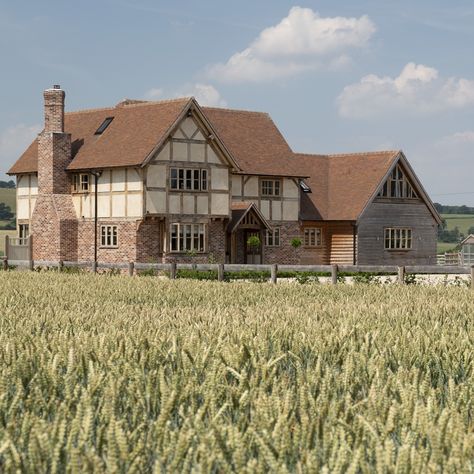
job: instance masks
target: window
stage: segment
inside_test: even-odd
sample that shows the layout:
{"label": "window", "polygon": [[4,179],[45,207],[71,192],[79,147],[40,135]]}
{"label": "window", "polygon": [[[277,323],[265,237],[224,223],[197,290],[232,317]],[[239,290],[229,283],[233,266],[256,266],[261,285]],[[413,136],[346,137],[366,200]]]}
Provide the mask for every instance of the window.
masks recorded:
{"label": "window", "polygon": [[280,228],[274,228],[274,229],[266,231],[265,240],[265,245],[268,246],[279,246],[280,244]]}
{"label": "window", "polygon": [[322,245],[322,235],[321,228],[307,228],[305,229],[304,230],[304,245],[306,246],[313,247],[317,247]]}
{"label": "window", "polygon": [[280,196],[280,189],[281,185],[280,180],[262,180],[261,183],[261,194],[264,196]]}
{"label": "window", "polygon": [[85,174],[81,173],[82,174],[74,174],[73,177],[73,191],[76,192],[88,192],[90,183],[89,174]]}
{"label": "window", "polygon": [[102,134],[108,127],[112,121],[113,121],[114,117],[107,117],[102,123],[96,131],[95,134],[98,135]]}
{"label": "window", "polygon": [[101,225],[101,246],[110,248],[117,247],[118,245],[117,226],[113,225]]}
{"label": "window", "polygon": [[19,233],[20,245],[26,244],[26,240],[29,236],[29,224],[19,224],[18,231],[19,229]]}
{"label": "window", "polygon": [[385,228],[385,249],[392,250],[408,250],[412,248],[412,230],[409,228]]}
{"label": "window", "polygon": [[175,223],[171,225],[171,237],[170,239],[172,252],[204,252],[205,248],[205,224],[189,224]]}
{"label": "window", "polygon": [[401,198],[416,199],[417,195],[410,183],[408,181],[399,164],[393,170],[383,187],[379,193],[378,197],[397,198]]}
{"label": "window", "polygon": [[312,192],[310,187],[309,187],[307,183],[304,182],[304,180],[300,180],[299,183],[299,185],[303,193],[310,193]]}
{"label": "window", "polygon": [[174,168],[170,168],[170,188],[173,190],[207,191],[207,169],[196,169]]}

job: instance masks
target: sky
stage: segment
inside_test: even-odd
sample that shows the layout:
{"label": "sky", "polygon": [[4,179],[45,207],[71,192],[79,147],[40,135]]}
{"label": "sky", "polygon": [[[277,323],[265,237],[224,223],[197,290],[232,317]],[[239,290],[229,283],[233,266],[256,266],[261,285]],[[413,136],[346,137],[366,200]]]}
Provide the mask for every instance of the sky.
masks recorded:
{"label": "sky", "polygon": [[403,0],[328,0],[324,1],[246,0],[233,1],[213,0],[108,0],[54,1],[0,0],[0,105],[0,179],[42,128],[43,117],[42,90],[59,83],[66,92],[66,111],[115,105],[124,98],[157,100],[194,95],[201,104],[268,112],[294,151],[312,153],[337,153],[402,149],[434,202],[474,205],[474,62],[472,58],[474,39],[474,5],[473,1]]}

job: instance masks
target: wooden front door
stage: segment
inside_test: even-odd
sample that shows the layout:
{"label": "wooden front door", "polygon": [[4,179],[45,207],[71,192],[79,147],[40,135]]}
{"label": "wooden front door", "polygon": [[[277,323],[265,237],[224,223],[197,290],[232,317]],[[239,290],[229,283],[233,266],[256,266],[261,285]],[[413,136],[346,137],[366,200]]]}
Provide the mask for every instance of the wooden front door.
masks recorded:
{"label": "wooden front door", "polygon": [[[243,232],[244,238],[244,264],[260,264],[262,260],[262,246],[261,235],[260,231],[254,230],[247,230]],[[255,236],[260,240],[260,245],[257,247],[251,246],[247,243],[250,237]]]}

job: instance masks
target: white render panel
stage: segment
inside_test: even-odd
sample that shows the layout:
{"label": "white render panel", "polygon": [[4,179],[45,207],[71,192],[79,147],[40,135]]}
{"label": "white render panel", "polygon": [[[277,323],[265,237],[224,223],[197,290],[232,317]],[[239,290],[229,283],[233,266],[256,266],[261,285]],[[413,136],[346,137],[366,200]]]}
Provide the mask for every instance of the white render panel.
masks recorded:
{"label": "white render panel", "polygon": [[147,211],[153,214],[160,213],[166,213],[166,191],[147,191],[147,199],[146,201]]}
{"label": "white render panel", "polygon": [[207,195],[203,196],[198,194],[197,199],[197,213],[200,214],[208,214],[208,197]]}
{"label": "white render panel", "polygon": [[232,175],[232,196],[241,196],[242,194],[242,180],[241,176]]}
{"label": "white render panel", "polygon": [[173,142],[173,161],[187,161],[188,159],[188,145],[187,143],[177,142]]}
{"label": "white render panel", "polygon": [[148,166],[147,171],[147,187],[166,187],[166,180],[167,166],[163,164],[158,165],[152,165]]}
{"label": "white render panel", "polygon": [[189,117],[187,118],[181,122],[180,127],[182,131],[186,134],[187,138],[191,138],[192,136],[196,131],[198,127],[192,118]]}
{"label": "white render panel", "polygon": [[179,214],[181,213],[180,204],[180,196],[178,195],[170,195],[169,198],[169,213],[172,214]]}
{"label": "white render panel", "polygon": [[73,195],[72,198],[73,204],[78,218],[82,217],[81,214],[81,201],[82,197],[79,195]]}
{"label": "white render panel", "polygon": [[110,217],[111,213],[110,206],[110,199],[109,195],[100,195],[99,193],[98,198],[98,217]]}
{"label": "white render panel", "polygon": [[229,190],[229,176],[228,169],[224,168],[211,168],[211,181],[213,190]]}
{"label": "white render panel", "polygon": [[[110,192],[110,171],[106,169],[98,179],[98,192]],[[89,179],[90,179],[91,185],[91,191],[93,190],[93,186],[95,186],[95,180],[94,176],[91,175]]]}
{"label": "white render panel", "polygon": [[81,196],[82,200],[82,213],[81,217],[85,217],[86,218],[91,217],[92,199],[89,195],[83,195]]}
{"label": "white render panel", "polygon": [[30,174],[30,194],[33,195],[37,195],[38,193],[38,179],[36,175],[32,174],[31,176]]}
{"label": "white render panel", "polygon": [[208,153],[207,151],[208,157],[208,162],[211,163],[221,163],[221,161],[217,155],[214,151],[211,146],[208,146]]}
{"label": "white render panel", "polygon": [[243,194],[246,198],[246,196],[250,196],[254,197],[259,195],[259,188],[258,190],[259,181],[258,177],[250,177],[244,186],[244,192]]}
{"label": "white render panel", "polygon": [[29,198],[27,197],[25,198],[18,198],[17,201],[17,219],[29,219],[30,217]]}
{"label": "white render panel", "polygon": [[29,176],[27,175],[22,175],[17,178],[17,196],[19,196],[28,195],[30,191],[29,184]]}
{"label": "white render panel", "polygon": [[138,194],[127,194],[127,217],[142,217],[143,213],[143,200],[141,194],[137,193]]}
{"label": "white render panel", "polygon": [[126,199],[126,195],[124,194],[113,194],[112,197],[112,217],[125,217],[126,213],[125,211]]}
{"label": "white render panel", "polygon": [[261,200],[260,205],[260,210],[263,215],[265,218],[266,219],[270,219],[270,201],[268,200]]}
{"label": "white render panel", "polygon": [[174,134],[173,135],[172,134],[173,138],[185,139],[186,137],[179,128],[178,128]]}
{"label": "white render panel", "polygon": [[286,178],[285,180],[284,178],[283,189],[283,197],[290,198],[298,198],[299,196],[299,189],[297,184],[291,179]]}
{"label": "white render panel", "polygon": [[155,161],[157,160],[160,161],[169,161],[170,159],[170,142],[168,141],[158,155]]}
{"label": "white render panel", "polygon": [[196,162],[205,162],[205,144],[195,143],[191,143],[190,157],[191,161]]}
{"label": "white render panel", "polygon": [[137,191],[142,190],[142,180],[140,174],[136,169],[132,168],[128,168],[127,171],[127,187],[129,191]]}
{"label": "white render panel", "polygon": [[286,221],[297,221],[299,216],[298,217],[299,209],[299,202],[297,201],[283,201],[283,220]]}
{"label": "white render panel", "polygon": [[30,201],[30,217],[31,219],[31,215],[34,211],[34,210],[36,203],[36,196],[35,198],[31,198]]}
{"label": "white render panel", "polygon": [[112,170],[112,191],[124,191],[125,189],[125,169],[114,169],[116,170]]}
{"label": "white render panel", "polygon": [[194,205],[195,199],[194,195],[183,195],[183,213],[186,214],[194,214]]}
{"label": "white render panel", "polygon": [[281,205],[281,201],[277,200],[273,200],[272,203],[272,220],[281,220],[282,216]]}
{"label": "white render panel", "polygon": [[216,215],[229,215],[229,199],[228,194],[220,194],[213,193],[211,196],[211,214]]}
{"label": "white render panel", "polygon": [[193,138],[193,140],[206,140],[206,139],[202,133],[200,132],[202,131],[198,131]]}

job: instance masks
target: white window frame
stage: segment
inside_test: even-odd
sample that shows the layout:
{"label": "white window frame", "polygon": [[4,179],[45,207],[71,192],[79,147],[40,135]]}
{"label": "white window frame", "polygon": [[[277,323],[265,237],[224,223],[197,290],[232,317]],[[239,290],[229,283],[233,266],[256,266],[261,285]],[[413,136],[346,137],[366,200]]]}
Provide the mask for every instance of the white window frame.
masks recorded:
{"label": "white window frame", "polygon": [[277,197],[281,196],[281,179],[261,179],[260,186],[261,196],[268,196],[273,197],[271,196]]}
{"label": "white window frame", "polygon": [[101,248],[118,248],[118,225],[100,225],[100,236]]}
{"label": "white window frame", "polygon": [[411,184],[408,180],[400,165],[397,164],[388,177],[378,195],[378,197],[393,199],[419,199]]}
{"label": "white window frame", "polygon": [[398,227],[392,227],[388,228],[384,228],[384,249],[391,251],[407,251],[412,250],[413,246],[413,233],[412,228]]}
{"label": "white window frame", "polygon": [[23,242],[29,237],[29,224],[27,223],[21,223],[19,224],[18,225],[18,235],[20,244],[23,244],[27,242]]}
{"label": "white window frame", "polygon": [[207,225],[203,223],[172,223],[170,226],[170,252],[175,253],[185,253],[187,252],[206,253],[206,241]]}
{"label": "white window frame", "polygon": [[90,191],[90,175],[86,173],[77,173],[73,175],[72,186],[72,188],[73,192],[78,193],[86,193]]}
{"label": "white window frame", "polygon": [[208,170],[205,168],[192,168],[170,167],[169,183],[170,191],[208,191]]}
{"label": "white window frame", "polygon": [[280,228],[276,227],[270,230],[267,229],[265,235],[265,246],[270,247],[279,247],[280,245],[280,239],[281,235]]}
{"label": "white window frame", "polygon": [[316,227],[308,227],[304,228],[303,237],[303,243],[305,247],[322,247],[322,228]]}

